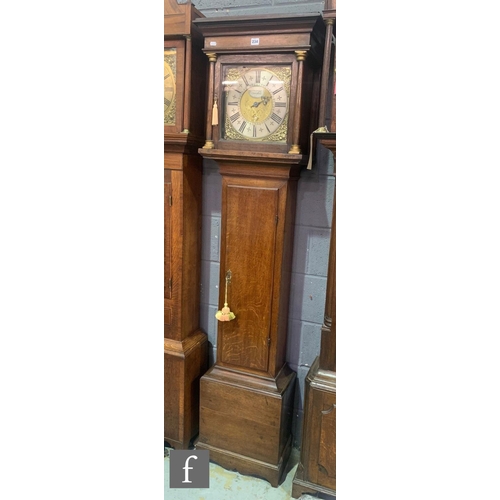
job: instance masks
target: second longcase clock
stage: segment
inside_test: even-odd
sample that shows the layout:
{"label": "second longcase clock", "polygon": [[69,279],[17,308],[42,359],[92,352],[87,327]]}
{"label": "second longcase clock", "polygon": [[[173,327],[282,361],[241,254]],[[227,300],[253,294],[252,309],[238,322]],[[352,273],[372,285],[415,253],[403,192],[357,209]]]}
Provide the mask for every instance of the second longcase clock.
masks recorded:
{"label": "second longcase clock", "polygon": [[200,275],[202,158],[196,151],[203,141],[205,98],[204,80],[206,75],[206,59],[201,51],[202,37],[193,26],[192,21],[202,15],[188,2],[179,5],[176,0],[165,0],[164,39],[164,238],[164,438],[174,448],[187,448],[191,440],[198,433],[199,409],[199,380],[207,368],[207,335],[199,328],[199,297]]}
{"label": "second longcase clock", "polygon": [[199,150],[203,157],[217,161],[222,177],[222,220],[220,278],[220,304],[216,364],[201,378],[200,401],[200,434],[196,447],[209,450],[211,459],[227,468],[262,477],[277,486],[285,470],[292,443],[291,428],[295,375],[286,362],[287,326],[297,182],[305,156],[311,125],[317,121],[317,108],[323,28],[319,15],[301,16],[271,16],[198,19],[195,23],[204,34],[204,50],[210,63],[208,89],[208,116],[204,148]]}

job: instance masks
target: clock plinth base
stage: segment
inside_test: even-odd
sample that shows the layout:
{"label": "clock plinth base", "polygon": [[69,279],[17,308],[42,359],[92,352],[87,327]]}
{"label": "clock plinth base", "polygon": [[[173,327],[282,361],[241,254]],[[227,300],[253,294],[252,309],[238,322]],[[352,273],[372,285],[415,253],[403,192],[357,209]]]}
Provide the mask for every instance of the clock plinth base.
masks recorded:
{"label": "clock plinth base", "polygon": [[319,493],[334,496],[336,488],[336,373],[319,367],[319,356],[311,366],[305,381],[304,417],[300,460],[293,483],[292,498],[299,498],[302,493]]}
{"label": "clock plinth base", "polygon": [[207,335],[199,329],[180,342],[170,339],[164,339],[164,396],[165,400],[164,417],[164,440],[175,449],[187,449],[191,440],[198,432],[199,408],[199,384],[201,375],[206,371],[208,359],[207,350]]}
{"label": "clock plinth base", "polygon": [[292,437],[290,435],[280,462],[277,465],[257,460],[241,455],[213,447],[199,441],[196,442],[196,449],[204,449],[210,451],[210,461],[215,463],[228,470],[236,471],[242,474],[256,477],[267,480],[273,487],[278,487],[284,475],[285,470],[291,450]]}
{"label": "clock plinth base", "polygon": [[336,497],[336,492],[330,489],[321,487],[320,485],[309,482],[303,479],[304,472],[303,468],[301,464],[299,464],[293,483],[291,498],[295,499],[299,499],[303,494],[316,495],[322,495],[318,498],[325,498],[326,495],[330,497]]}
{"label": "clock plinth base", "polygon": [[225,468],[265,479],[275,488],[282,478],[291,450],[291,429],[294,389],[296,374],[286,364],[275,379],[264,379],[239,372],[222,369],[216,365],[202,377],[200,385],[200,435],[195,448],[209,450],[211,460]]}

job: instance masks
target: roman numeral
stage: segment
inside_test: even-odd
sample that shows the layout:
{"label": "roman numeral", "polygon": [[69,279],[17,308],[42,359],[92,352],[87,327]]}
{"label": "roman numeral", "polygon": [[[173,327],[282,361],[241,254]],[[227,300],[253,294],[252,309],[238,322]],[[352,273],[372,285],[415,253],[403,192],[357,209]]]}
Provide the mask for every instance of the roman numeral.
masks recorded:
{"label": "roman numeral", "polygon": [[253,138],[256,138],[256,134],[257,130],[256,129],[256,125],[253,125]]}
{"label": "roman numeral", "polygon": [[261,75],[261,70],[259,69],[257,70],[256,71],[256,83],[259,83],[260,85]]}
{"label": "roman numeral", "polygon": [[164,80],[169,79],[167,78],[171,77],[171,75],[169,72],[164,78]]}
{"label": "roman numeral", "polygon": [[282,91],[283,90],[283,86],[282,86],[276,90],[272,92],[273,94],[274,95]]}
{"label": "roman numeral", "polygon": [[249,83],[246,77],[246,75],[242,75],[242,78],[247,86],[249,85]]}
{"label": "roman numeral", "polygon": [[228,102],[227,104],[231,106],[235,106],[239,103],[236,101],[232,102]]}
{"label": "roman numeral", "polygon": [[276,102],[275,105],[277,107],[286,107],[286,103],[284,102]]}
{"label": "roman numeral", "polygon": [[272,133],[271,132],[269,128],[265,122],[264,124],[268,132],[268,133]]}
{"label": "roman numeral", "polygon": [[240,113],[238,112],[235,113],[235,114],[230,117],[232,123],[233,123],[240,117]]}
{"label": "roman numeral", "polygon": [[240,125],[239,132],[242,133],[243,133],[244,130],[247,124],[246,120],[245,122],[244,120],[241,126]]}
{"label": "roman numeral", "polygon": [[283,119],[274,113],[272,113],[271,118],[272,119],[277,123],[281,123],[282,120]]}

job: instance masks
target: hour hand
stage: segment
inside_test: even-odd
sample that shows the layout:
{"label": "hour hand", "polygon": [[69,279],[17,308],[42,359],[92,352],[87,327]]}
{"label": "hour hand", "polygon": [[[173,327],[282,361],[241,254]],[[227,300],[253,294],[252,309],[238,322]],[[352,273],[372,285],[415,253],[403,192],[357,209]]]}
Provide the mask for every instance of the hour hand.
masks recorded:
{"label": "hour hand", "polygon": [[255,101],[252,105],[251,107],[254,108],[258,107],[261,103],[263,101]]}

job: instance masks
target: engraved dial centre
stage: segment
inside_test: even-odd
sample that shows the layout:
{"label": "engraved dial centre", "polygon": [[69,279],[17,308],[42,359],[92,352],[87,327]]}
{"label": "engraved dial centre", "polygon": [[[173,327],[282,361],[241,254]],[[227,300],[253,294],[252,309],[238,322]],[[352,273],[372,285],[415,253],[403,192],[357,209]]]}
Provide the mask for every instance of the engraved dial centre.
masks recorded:
{"label": "engraved dial centre", "polygon": [[241,97],[241,112],[243,117],[248,121],[255,124],[261,124],[271,115],[273,107],[272,98],[271,94],[268,89],[259,86],[255,86],[247,89]]}

